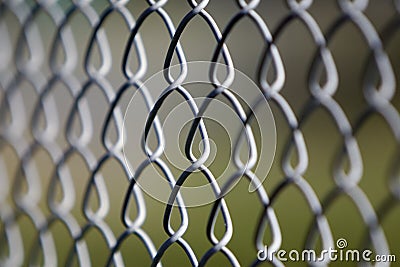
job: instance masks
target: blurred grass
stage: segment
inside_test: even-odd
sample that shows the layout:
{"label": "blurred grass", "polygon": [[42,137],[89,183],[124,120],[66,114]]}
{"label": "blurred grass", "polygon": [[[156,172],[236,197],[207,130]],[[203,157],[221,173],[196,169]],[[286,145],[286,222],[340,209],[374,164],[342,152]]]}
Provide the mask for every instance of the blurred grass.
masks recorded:
{"label": "blurred grass", "polygon": [[[362,154],[364,171],[360,186],[367,195],[376,211],[389,194],[388,183],[388,172],[395,149],[396,143],[385,121],[380,116],[372,116],[356,136]],[[349,25],[343,28],[332,41],[330,45],[340,76],[340,85],[334,98],[342,105],[352,124],[366,107],[362,92],[362,70],[368,50],[361,36],[353,26]],[[334,187],[332,175],[332,161],[342,142],[342,138],[332,119],[326,111],[318,108],[302,127],[309,156],[309,166],[304,177],[310,184],[321,201]],[[306,83],[308,66],[316,48],[305,28],[299,22],[293,22],[277,42],[286,68],[287,78],[282,93],[298,115],[309,95]],[[226,197],[234,228],[233,237],[228,246],[238,257],[241,264],[247,265],[257,256],[254,244],[255,230],[261,211],[261,206],[255,193],[248,193],[248,182],[243,179]],[[289,186],[277,198],[273,206],[276,212],[283,235],[282,249],[301,249],[313,217],[303,195],[293,186]],[[249,20],[244,20],[227,41],[236,67],[254,79],[263,42]],[[336,200],[326,213],[334,238],[346,238],[350,248],[356,248],[365,233],[365,226],[357,209],[348,197],[342,196]],[[118,163],[110,162],[102,169],[109,191],[111,206],[106,221],[117,236],[123,232],[123,227],[120,221],[121,204],[126,190],[127,181]],[[189,60],[209,60],[216,42],[203,20],[196,18],[182,36],[182,43]],[[149,74],[156,72],[161,66],[170,39],[164,29],[160,26],[161,20],[153,15],[143,26],[142,35],[149,59]],[[190,221],[188,229],[184,236],[199,258],[212,246],[206,237],[206,226],[212,205],[188,209]],[[275,160],[264,186],[270,194],[284,178],[280,165],[283,147],[289,136],[289,130],[278,108],[271,104],[276,119],[278,142]],[[147,217],[144,228],[158,248],[168,237],[161,227],[165,205],[146,195]],[[81,212],[82,199],[89,173],[78,154],[68,161],[75,182],[77,206],[72,213],[83,226],[85,221]],[[399,257],[400,246],[398,226],[400,219],[400,208],[397,204],[381,222],[392,253]],[[150,262],[149,256],[136,237],[132,236],[124,244],[121,249],[124,258],[129,266],[148,266]],[[106,27],[113,51],[113,58],[120,59],[129,32],[121,26],[122,20],[113,16]],[[85,239],[89,247],[93,266],[102,266],[110,253],[99,233],[92,229]],[[277,23],[288,12],[280,1],[261,1],[259,12],[273,30]],[[310,12],[325,31],[338,14],[337,8],[323,1],[314,4]],[[366,12],[379,29],[393,14],[389,1],[372,1]],[[221,1],[211,1],[208,9],[220,25],[225,25],[230,17],[238,10],[233,3],[226,4]],[[61,223],[56,223],[51,229],[58,249],[57,254],[62,263],[72,242]],[[43,190],[45,194],[53,165],[44,151],[33,156],[39,167]],[[163,266],[188,266],[189,262],[178,245],[172,245],[163,258]],[[99,132],[104,115],[106,102],[98,96],[98,92],[94,88],[90,98],[94,116],[95,132]],[[400,37],[398,33],[387,47],[399,85],[400,61],[398,55]],[[33,245],[34,228],[25,215],[18,220],[24,237],[25,251]],[[90,28],[79,15],[75,22],[78,44],[85,44],[90,35]],[[181,5],[176,0],[167,5],[167,11],[171,12],[174,22],[178,22],[189,9],[187,5]],[[19,162],[10,148],[2,151],[7,161],[7,172],[12,178]],[[116,59],[113,63],[113,71],[108,78],[115,87],[124,82],[120,72],[120,62]],[[50,25],[48,16],[42,15],[39,19],[40,29],[44,36],[52,36],[55,30]],[[226,259],[219,253],[210,260],[209,266],[228,266]],[[145,9],[145,4],[131,1],[129,8],[136,15]],[[98,156],[103,152],[96,136],[91,145]],[[217,224],[217,236],[222,236],[224,223],[220,220]],[[46,199],[43,193],[41,207],[45,214],[49,213],[45,203]],[[330,266],[354,266],[354,263],[335,262]],[[94,5],[99,12],[105,7],[105,2],[99,1]],[[59,108],[66,113],[71,102],[63,102]],[[398,89],[393,102],[396,107],[400,107]],[[179,221],[178,214],[174,211],[172,220],[175,227]],[[77,68],[77,76],[84,80],[83,69]],[[28,90],[23,93],[28,100],[34,94]],[[43,42],[47,52],[52,38]],[[305,264],[287,262],[287,266],[301,266]],[[224,142],[217,135],[214,140],[218,144]],[[217,161],[212,168],[218,169],[222,168]],[[60,136],[60,143],[65,146],[65,140]],[[79,51],[79,57],[83,58],[84,50]],[[267,233],[265,241],[271,240]],[[11,32],[14,41],[16,32]],[[132,207],[132,218],[136,209]],[[31,114],[27,105],[27,114]],[[150,170],[146,175],[152,175]]]}

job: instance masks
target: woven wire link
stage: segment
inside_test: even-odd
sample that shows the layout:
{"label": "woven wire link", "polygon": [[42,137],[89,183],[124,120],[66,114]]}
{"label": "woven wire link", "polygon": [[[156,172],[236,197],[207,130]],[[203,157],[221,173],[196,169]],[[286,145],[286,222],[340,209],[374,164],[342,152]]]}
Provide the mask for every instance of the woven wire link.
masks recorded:
{"label": "woven wire link", "polygon": [[[326,29],[319,25],[318,16],[310,11],[314,4],[312,0],[285,0],[288,11],[272,30],[259,10],[260,0],[234,1],[238,9],[225,24],[218,24],[209,7],[212,1],[186,1],[189,8],[183,18],[173,17],[168,9],[170,0],[147,1],[147,7],[136,16],[127,0],[108,1],[100,12],[93,1],[72,1],[66,5],[58,1],[9,1],[0,2],[0,77],[1,95],[0,118],[0,215],[2,226],[0,236],[1,266],[51,266],[94,265],[87,238],[93,230],[99,233],[108,248],[106,266],[142,266],[141,262],[127,262],[121,250],[129,238],[137,239],[145,248],[152,266],[165,266],[164,257],[172,247],[178,246],[190,266],[209,266],[214,255],[222,255],[231,266],[251,265],[256,267],[263,262],[255,256],[266,246],[275,252],[281,248],[285,233],[281,228],[275,206],[286,187],[295,187],[305,198],[313,219],[305,235],[304,248],[314,250],[320,237],[322,250],[336,246],[330,223],[326,215],[342,195],[347,196],[357,209],[365,226],[365,235],[359,247],[371,247],[377,254],[386,255],[392,253],[381,223],[398,205],[400,197],[400,115],[393,101],[397,88],[396,74],[390,59],[385,47],[400,30],[400,1],[392,1],[396,14],[383,27],[377,28],[364,12],[370,3],[366,0],[337,0],[339,14]],[[227,42],[243,20],[250,20],[263,43],[263,50],[259,57],[256,79],[264,100],[276,107],[290,131],[279,160],[283,176],[278,184],[271,189],[253,170],[258,158],[256,137],[250,125],[256,114],[248,111],[229,87],[234,79],[233,69],[237,66]],[[196,158],[192,152],[196,132],[203,138],[205,147],[210,146],[207,127],[203,119],[210,103],[221,97],[230,104],[244,126],[233,146],[234,171],[225,184],[217,185],[215,174],[205,165],[208,155]],[[354,25],[363,37],[369,52],[362,77],[365,108],[353,120],[336,98],[340,77],[330,44],[335,35],[348,23]],[[362,154],[356,135],[375,113],[389,126],[396,143],[393,161],[385,163],[388,173],[387,183],[390,191],[384,201],[375,207],[360,185],[364,170]],[[335,186],[321,199],[308,179],[309,157],[303,127],[320,108],[328,112],[341,139],[333,165],[332,180]],[[304,65],[308,73],[307,89],[310,95],[297,114],[283,91],[287,76],[278,41],[293,21],[299,21],[306,29],[316,47],[310,65]],[[211,75],[212,90],[205,95],[207,100],[199,105],[183,83],[188,71],[185,47],[181,42],[191,24],[202,20],[215,42],[213,53],[202,60],[224,63],[227,73],[222,81]],[[247,230],[254,235],[254,255],[252,262],[243,262],[241,252],[230,249],[230,243],[235,232],[234,221],[226,195],[232,185],[242,179],[253,186],[261,209],[257,225],[251,225]],[[185,156],[190,166],[176,177],[163,157],[166,142],[160,116],[166,101],[171,95],[180,95],[192,112],[193,119],[185,145]],[[192,221],[180,189],[196,170],[211,184],[216,200],[203,218],[207,226],[203,235],[208,237],[209,247],[204,251],[196,251],[195,241],[185,236]],[[159,244],[153,241],[155,233],[146,226],[148,207],[139,183],[147,168],[158,168],[171,186],[169,200],[165,205],[162,226],[167,237]],[[143,130],[143,146],[136,151],[145,159],[134,167],[124,157],[123,121],[124,115],[121,104],[131,91],[137,91],[145,104],[146,125]],[[166,55],[161,59],[168,88],[160,88],[160,94],[154,97],[146,87],[145,80],[149,73],[148,49],[142,38],[146,22],[154,17],[169,36]],[[115,231],[107,221],[112,201],[102,169],[110,162],[116,162],[125,180],[124,199],[120,206],[122,231]],[[106,26],[110,16],[120,16],[123,22],[119,27],[129,31],[121,58],[116,59],[110,47]],[[93,89],[105,102],[105,115],[99,133],[95,129],[89,93]],[[76,202],[78,190],[69,161],[77,155],[89,173],[89,177],[77,177],[82,181],[83,191],[82,203]],[[59,122],[59,101],[54,94],[60,84],[72,100],[64,126]],[[91,29],[86,43],[78,43],[73,22],[78,13]],[[57,247],[53,228],[58,222],[64,226],[72,242],[70,247]],[[44,151],[52,163],[45,170],[50,178],[48,185],[43,184],[41,165],[36,162],[38,151]],[[27,217],[33,227],[33,241],[28,251],[24,245],[25,236],[20,221]],[[44,36],[38,25],[40,14],[47,14],[54,30],[53,37]],[[23,96],[27,83],[34,91],[33,109],[29,112]],[[118,70],[123,78],[118,84],[109,75],[115,69],[115,61],[123,64]],[[10,147],[17,160],[15,170],[6,163]],[[248,162],[243,162],[240,154],[243,146],[248,146]],[[179,74],[173,76],[170,71],[175,59],[179,64]],[[101,153],[97,153],[92,146],[93,140],[100,140]],[[215,229],[219,216],[223,222],[223,235]],[[152,131],[157,138],[156,146],[147,145]],[[64,263],[58,257],[60,249],[68,252]],[[269,262],[274,266],[285,266],[276,257]],[[79,220],[73,210],[78,206],[84,219]],[[18,25],[11,25],[6,16],[14,16]],[[263,103],[260,98],[250,107],[254,110]],[[78,67],[83,67],[83,79],[75,72]],[[138,61],[134,70],[130,63],[132,58]],[[67,142],[64,146],[58,142],[60,136]],[[276,73],[272,79],[268,76],[272,69]],[[41,204],[41,199],[46,199],[46,209]],[[11,36],[17,28],[15,43]],[[178,219],[178,223],[171,223],[173,217]],[[95,198],[98,205],[91,205]],[[178,216],[172,214],[176,208]]]}

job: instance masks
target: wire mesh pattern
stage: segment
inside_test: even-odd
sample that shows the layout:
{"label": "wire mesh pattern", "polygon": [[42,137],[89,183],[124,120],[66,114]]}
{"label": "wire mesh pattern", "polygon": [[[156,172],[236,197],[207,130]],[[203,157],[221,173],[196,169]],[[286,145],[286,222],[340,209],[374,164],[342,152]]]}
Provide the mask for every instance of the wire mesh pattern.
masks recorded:
{"label": "wire mesh pattern", "polygon": [[[305,235],[304,248],[326,248],[335,247],[335,239],[326,213],[340,197],[347,196],[360,214],[365,234],[359,247],[371,247],[376,254],[389,255],[392,251],[381,223],[398,205],[400,196],[399,171],[400,118],[397,105],[392,101],[397,91],[396,72],[391,62],[398,63],[399,58],[391,58],[385,48],[400,30],[400,1],[392,1],[393,16],[380,28],[364,13],[372,0],[338,0],[336,4],[339,11],[333,23],[323,28],[318,24],[318,15],[310,12],[315,0],[286,0],[288,12],[275,27],[271,28],[258,9],[261,1],[232,1],[238,6],[226,24],[218,24],[211,14],[209,0],[181,2],[190,7],[183,18],[173,17],[167,9],[171,1],[147,1],[147,7],[136,16],[132,11],[136,4],[125,0],[107,2],[100,11],[92,1],[9,1],[0,3],[0,77],[1,91],[0,214],[2,226],[0,236],[1,266],[43,265],[48,266],[94,266],[87,238],[92,229],[100,233],[107,247],[106,266],[142,266],[146,264],[126,259],[122,249],[131,238],[139,240],[145,248],[151,266],[167,266],[163,260],[171,247],[180,246],[180,254],[191,266],[212,266],[212,258],[217,255],[223,256],[231,266],[257,266],[264,263],[257,258],[257,252],[266,246],[275,251],[281,248],[285,233],[281,228],[275,206],[286,187],[294,186],[304,197],[313,219]],[[258,159],[256,140],[250,123],[255,114],[248,112],[229,87],[232,82],[232,69],[237,67],[227,40],[243,20],[251,21],[263,43],[263,52],[258,56],[256,81],[265,100],[276,108],[290,132],[282,151],[276,159],[282,173],[278,184],[269,189],[268,180],[258,187],[263,178],[252,171]],[[205,165],[207,155],[196,158],[191,151],[196,132],[207,140],[207,128],[202,118],[210,103],[218,97],[223,98],[232,105],[244,127],[241,135],[247,136],[248,142],[235,142],[232,157],[236,170],[224,185],[217,185],[215,174]],[[330,44],[336,35],[349,22],[362,35],[369,53],[363,62],[364,70],[361,78],[365,103],[361,113],[349,115],[335,97],[341,80]],[[190,24],[201,21],[206,24],[215,42],[214,52],[203,59],[225,64],[227,74],[224,81],[210,80],[215,89],[204,94],[210,100],[198,105],[182,83],[182,77],[187,74],[187,57],[182,39]],[[388,177],[379,177],[387,186],[386,199],[375,207],[360,185],[365,168],[361,148],[357,139],[358,134],[374,115],[379,115],[389,128],[396,144],[390,162],[381,163]],[[322,109],[328,113],[340,138],[330,178],[334,185],[323,198],[308,180],[309,154],[302,128],[316,111]],[[279,40],[292,21],[300,21],[309,33],[316,48],[309,64],[304,64],[308,74],[307,87],[308,95],[299,112],[295,111],[287,97],[282,93],[287,77],[284,58],[280,51]],[[179,94],[188,102],[194,119],[185,143],[185,155],[191,166],[176,176],[162,157],[165,141],[160,114],[167,98],[173,94]],[[253,237],[253,253],[251,262],[243,261],[241,253],[229,247],[236,230],[230,212],[237,207],[230,206],[224,195],[240,178],[256,186],[255,192],[259,206],[258,223],[247,228]],[[202,234],[209,239],[207,250],[196,251],[194,242],[185,234],[193,219],[179,190],[195,171],[200,172],[211,185],[217,199],[203,219],[207,226]],[[154,232],[146,226],[148,209],[142,189],[137,184],[149,166],[156,166],[171,185],[169,201],[164,207],[162,227],[167,236],[162,243],[154,242]],[[143,133],[143,147],[135,148],[145,159],[129,170],[123,154],[124,141],[122,134],[124,114],[120,104],[133,89],[139,92],[147,108],[141,111],[147,118]],[[169,36],[166,56],[157,60],[163,63],[165,78],[169,86],[153,97],[143,85],[149,71],[148,48],[141,35],[147,21],[154,17]],[[122,231],[114,231],[108,220],[111,197],[102,169],[111,161],[116,162],[124,177],[124,199],[119,208]],[[109,17],[116,14],[122,19],[118,31],[123,28],[127,32],[123,52],[117,60],[109,45],[109,33],[105,29]],[[94,126],[96,113],[89,104],[91,87],[103,99],[105,114],[99,129]],[[75,40],[79,28],[73,22],[78,13],[90,27],[86,44]],[[58,223],[64,226],[72,242],[68,246],[56,243],[52,226]],[[46,14],[55,30],[53,35],[45,34],[38,21],[41,14]],[[26,245],[26,234],[20,222],[25,216],[33,226],[32,242]],[[72,169],[68,162],[77,155],[88,175]],[[116,69],[112,62],[122,62],[117,71],[122,75],[122,82],[114,82],[108,74]],[[60,85],[73,101],[68,104],[54,93]],[[175,60],[181,66],[177,79],[168,72]],[[243,162],[239,154],[242,145],[248,145],[248,162]],[[37,155],[44,152],[50,164],[37,164]],[[60,119],[61,105],[69,105],[64,124]],[[27,102],[24,98],[26,87],[33,88],[34,96]],[[150,147],[146,142],[153,131],[158,145]],[[222,220],[223,231],[216,230],[219,216]],[[268,264],[284,266],[276,257]],[[83,215],[83,219],[78,219],[75,212],[77,207]],[[95,150],[90,142],[100,139],[98,146]],[[44,186],[42,176],[50,177],[48,185]],[[60,251],[66,251],[65,261],[59,257]],[[79,196],[80,186],[83,190],[81,204]],[[84,68],[78,76],[77,68]],[[12,24],[7,16],[15,18]],[[13,167],[8,163],[15,158]],[[255,102],[254,109],[262,102]]]}

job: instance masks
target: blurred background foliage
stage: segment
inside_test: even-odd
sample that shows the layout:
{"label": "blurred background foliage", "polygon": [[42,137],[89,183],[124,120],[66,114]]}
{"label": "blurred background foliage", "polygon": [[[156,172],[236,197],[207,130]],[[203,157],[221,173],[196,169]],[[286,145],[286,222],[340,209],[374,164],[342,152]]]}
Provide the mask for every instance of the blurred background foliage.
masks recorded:
{"label": "blurred background foliage", "polygon": [[[363,37],[354,25],[347,23],[333,37],[329,44],[339,73],[339,87],[334,97],[344,110],[352,124],[367,107],[363,92],[363,73],[365,64],[370,51]],[[370,117],[356,137],[362,154],[364,171],[360,185],[376,211],[389,193],[388,176],[396,146],[396,142],[385,120],[377,114]],[[319,107],[302,127],[309,157],[309,165],[304,176],[322,201],[335,186],[332,173],[334,157],[343,142],[342,137],[329,113]],[[285,66],[286,80],[282,93],[298,116],[310,96],[307,79],[312,58],[317,48],[307,29],[298,19],[289,24],[276,42]],[[256,250],[254,245],[255,231],[262,208],[255,193],[248,193],[248,181],[242,180],[226,197],[234,228],[233,236],[228,246],[243,265],[249,265],[256,256]],[[313,218],[312,213],[302,193],[292,185],[280,193],[273,206],[277,215],[283,236],[282,249],[301,249]],[[255,80],[257,71],[264,46],[264,42],[250,19],[246,18],[237,24],[227,42],[236,68]],[[356,207],[348,197],[343,196],[338,198],[326,212],[334,239],[346,238],[350,248],[357,248],[365,235],[366,227]],[[153,13],[140,29],[149,63],[146,78],[161,70],[170,39],[160,17]],[[199,17],[191,21],[182,35],[181,42],[188,61],[206,61],[211,59],[216,42],[206,23]],[[114,161],[110,161],[102,169],[111,202],[107,222],[117,236],[125,229],[120,220],[121,206],[128,182],[120,166]],[[112,69],[107,78],[116,89],[124,83],[121,71],[121,59],[129,33],[118,14],[112,14],[104,26],[112,49]],[[189,227],[184,236],[199,257],[212,247],[206,236],[206,227],[212,205],[189,208]],[[271,108],[274,114],[277,131],[277,145],[275,159],[264,185],[269,195],[284,178],[281,168],[282,151],[290,136],[290,130],[282,114],[273,102]],[[158,248],[167,238],[162,225],[165,205],[146,195],[147,217],[144,228]],[[73,213],[82,226],[85,222],[81,209],[83,195],[90,173],[77,153],[67,161],[74,179],[76,194],[76,206]],[[98,158],[103,152],[99,135],[108,105],[94,87],[88,97],[92,111],[95,136],[90,145]],[[336,1],[314,1],[309,11],[325,34],[341,14]],[[290,13],[284,0],[262,1],[256,10],[266,22],[272,33],[281,21]],[[81,15],[76,15],[71,24],[82,64],[76,70],[76,75],[83,82],[86,78],[82,65],[87,43],[92,33],[92,29]],[[370,1],[365,13],[379,32],[396,13],[391,0]],[[398,205],[380,222],[382,226],[392,253],[400,257],[400,234],[398,230],[400,219],[400,206]],[[211,1],[206,8],[222,30],[239,10],[234,0],[215,1]],[[128,239],[122,247],[122,254],[128,266],[148,266],[151,262],[144,248],[135,237]],[[98,232],[92,229],[86,238],[94,266],[103,266],[110,252]],[[49,215],[45,194],[52,170],[53,164],[44,150],[35,154],[34,159],[38,165],[42,183],[43,194],[41,208]],[[57,222],[51,229],[57,245],[60,262],[64,261],[72,241],[63,225]],[[396,75],[397,87],[400,82],[400,30],[385,47]],[[43,11],[36,20],[42,35],[45,51],[49,51],[56,29],[48,16]],[[190,266],[180,246],[174,245],[166,252],[163,262],[163,266]],[[170,0],[165,7],[176,26],[191,8],[185,1]],[[18,220],[23,233],[25,250],[33,243],[33,226],[25,215]],[[60,102],[60,122],[64,123],[72,101],[60,86],[55,96],[64,100]],[[10,178],[15,173],[19,160],[10,147],[3,151],[7,156],[7,169]],[[136,19],[147,7],[146,1],[130,1],[127,5]],[[27,114],[32,110],[35,95],[29,84],[22,84],[28,89],[24,92]],[[12,15],[4,13],[14,45],[19,31]],[[229,266],[222,254],[217,254],[209,261],[209,266]],[[106,1],[94,1],[93,5],[100,14],[108,5]],[[398,109],[400,105],[400,94],[398,89],[392,102]],[[217,235],[222,236],[224,227],[222,220],[217,223]],[[224,135],[215,135],[213,141],[218,145],[224,142]],[[216,160],[211,167],[214,171],[225,168]],[[178,226],[179,221],[178,212],[174,211],[172,225]],[[335,262],[330,266],[353,266],[354,263]],[[218,147],[218,153],[227,154],[230,148]],[[59,141],[61,146],[66,146],[65,136],[60,135]],[[71,1],[60,1],[66,9],[71,5]],[[288,266],[300,266],[306,263],[287,263]],[[143,175],[154,175],[154,170],[149,169]],[[48,67],[44,63],[43,72],[50,74]],[[132,59],[133,69],[137,59]],[[271,240],[267,233],[265,240]]]}

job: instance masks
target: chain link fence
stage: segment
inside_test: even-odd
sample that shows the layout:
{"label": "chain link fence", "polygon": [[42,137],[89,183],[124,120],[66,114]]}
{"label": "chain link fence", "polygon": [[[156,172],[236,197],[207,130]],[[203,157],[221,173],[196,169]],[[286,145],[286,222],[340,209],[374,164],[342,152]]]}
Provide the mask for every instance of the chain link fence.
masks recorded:
{"label": "chain link fence", "polygon": [[[0,8],[0,266],[299,266],[296,260],[284,261],[277,257],[260,257],[260,251],[314,250],[319,256],[323,250],[348,248],[371,251],[372,255],[396,255],[400,250],[399,221],[400,175],[400,96],[398,88],[400,73],[400,1],[339,0],[335,1],[290,0],[262,1],[227,0],[219,1],[130,1],[126,0],[104,1],[44,1],[3,0]],[[369,265],[388,266],[396,262],[367,262],[363,259],[351,261],[326,258],[321,261],[301,260],[303,265],[340,266]]]}

